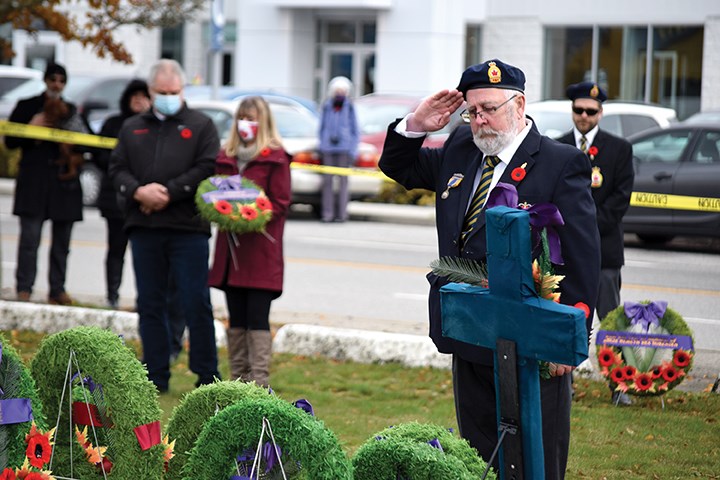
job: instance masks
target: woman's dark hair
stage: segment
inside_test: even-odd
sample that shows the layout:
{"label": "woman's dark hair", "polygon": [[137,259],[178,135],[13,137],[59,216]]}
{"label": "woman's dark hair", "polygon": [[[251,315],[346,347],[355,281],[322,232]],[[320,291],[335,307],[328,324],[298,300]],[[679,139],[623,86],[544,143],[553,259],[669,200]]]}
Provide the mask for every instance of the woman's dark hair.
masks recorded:
{"label": "woman's dark hair", "polygon": [[150,97],[148,85],[144,80],[138,79],[133,79],[128,84],[123,92],[119,101],[120,110],[123,116],[132,116],[135,112],[132,111],[130,107],[130,101],[133,95],[141,91],[148,99]]}

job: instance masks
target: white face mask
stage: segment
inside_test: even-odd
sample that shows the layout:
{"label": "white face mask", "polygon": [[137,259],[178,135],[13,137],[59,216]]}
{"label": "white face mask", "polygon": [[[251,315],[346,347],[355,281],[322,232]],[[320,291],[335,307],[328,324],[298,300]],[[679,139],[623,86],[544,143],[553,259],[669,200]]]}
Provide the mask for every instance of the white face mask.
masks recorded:
{"label": "white face mask", "polygon": [[238,133],[242,141],[246,143],[253,141],[256,137],[258,129],[258,122],[241,119],[237,121],[237,127]]}

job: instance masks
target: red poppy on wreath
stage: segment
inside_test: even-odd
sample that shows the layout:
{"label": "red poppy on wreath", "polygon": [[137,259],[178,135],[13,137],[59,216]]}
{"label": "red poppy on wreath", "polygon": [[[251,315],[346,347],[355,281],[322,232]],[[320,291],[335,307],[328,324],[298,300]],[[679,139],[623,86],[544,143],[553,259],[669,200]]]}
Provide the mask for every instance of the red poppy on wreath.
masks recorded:
{"label": "red poppy on wreath", "polygon": [[9,468],[5,468],[0,474],[0,480],[16,480],[16,476],[14,471],[13,470]]}
{"label": "red poppy on wreath", "polygon": [[514,181],[519,182],[523,180],[525,178],[526,174],[525,168],[527,164],[528,163],[523,163],[523,165],[512,170],[511,175],[511,177]]}
{"label": "red poppy on wreath", "polygon": [[247,205],[243,205],[240,212],[242,217],[246,220],[254,220],[258,215],[258,211],[254,208]]}
{"label": "red poppy on wreath", "polygon": [[662,373],[663,371],[661,367],[659,366],[657,366],[651,370],[651,375],[653,379],[658,379],[662,377]]}
{"label": "red poppy on wreath", "polygon": [[263,196],[259,196],[256,200],[256,204],[259,209],[263,211],[271,210],[272,209],[272,205],[268,198]]}
{"label": "red poppy on wreath", "polygon": [[611,379],[616,383],[620,384],[620,383],[624,382],[625,378],[624,368],[616,368],[611,371],[610,376],[611,374]]}
{"label": "red poppy on wreath", "polygon": [[588,153],[592,159],[597,155],[599,151],[597,147],[593,145],[588,149]]}
{"label": "red poppy on wreath", "polygon": [[53,429],[48,432],[44,433],[38,430],[36,425],[33,421],[30,431],[25,438],[28,445],[26,449],[26,456],[33,467],[40,469],[50,461],[52,446],[52,439],[55,429]]}
{"label": "red poppy on wreath", "polygon": [[46,480],[50,478],[49,475],[45,474],[41,472],[30,472],[24,478],[24,480]]}
{"label": "red poppy on wreath", "polygon": [[216,210],[220,213],[224,215],[228,215],[232,213],[233,209],[231,204],[228,201],[224,200],[220,200],[214,203],[214,205]]}
{"label": "red poppy on wreath", "polygon": [[266,147],[260,151],[260,155],[264,157],[267,157],[271,152],[270,148]]}
{"label": "red poppy on wreath", "polygon": [[672,365],[666,364],[663,370],[662,376],[664,380],[670,383],[674,381],[679,377],[679,373]]}
{"label": "red poppy on wreath", "polygon": [[647,373],[639,374],[635,380],[635,387],[640,391],[645,391],[650,390],[653,386],[653,380],[651,375]]}
{"label": "red poppy on wreath", "polygon": [[626,379],[629,380],[633,379],[637,373],[637,369],[633,366],[629,365],[624,367],[623,371]]}
{"label": "red poppy on wreath", "polygon": [[613,349],[605,346],[603,346],[598,353],[598,361],[601,366],[606,367],[610,367],[616,363],[616,355]]}
{"label": "red poppy on wreath", "polygon": [[180,133],[182,138],[185,139],[190,139],[192,136],[192,131],[188,128],[183,128]]}
{"label": "red poppy on wreath", "polygon": [[673,363],[678,367],[687,367],[690,363],[691,355],[687,352],[683,350],[677,350],[674,355],[673,359]]}

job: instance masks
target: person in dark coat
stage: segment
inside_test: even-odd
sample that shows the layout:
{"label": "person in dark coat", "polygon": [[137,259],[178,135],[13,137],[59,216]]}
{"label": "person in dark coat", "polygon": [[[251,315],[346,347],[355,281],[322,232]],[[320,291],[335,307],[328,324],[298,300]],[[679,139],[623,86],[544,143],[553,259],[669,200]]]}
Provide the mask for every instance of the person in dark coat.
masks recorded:
{"label": "person in dark coat", "polygon": [[[104,172],[97,206],[106,221],[107,229],[107,242],[108,246],[105,263],[106,291],[108,305],[112,308],[118,308],[119,290],[122,280],[125,253],[128,242],[128,235],[123,231],[124,221],[124,213],[118,204],[118,197],[109,175],[107,175],[111,150],[101,150],[95,157],[98,167]],[[119,132],[124,121],[131,116],[147,111],[150,107],[150,96],[147,84],[144,80],[136,79],[129,82],[122,94],[119,103],[120,113],[106,119],[101,128],[99,136],[117,138]]]}
{"label": "person in dark coat", "polygon": [[[525,117],[524,72],[497,59],[469,67],[463,74],[456,90],[443,90],[425,99],[411,115],[390,125],[379,164],[382,171],[408,189],[422,188],[436,192],[436,218],[440,257],[460,257],[484,262],[487,250],[484,206],[489,193],[499,181],[516,186],[520,204],[533,205],[548,202],[558,207],[565,224],[557,228],[562,248],[563,265],[553,265],[556,274],[565,276],[560,285],[561,303],[573,306],[581,302],[594,310],[600,263],[600,249],[593,201],[590,192],[590,166],[588,158],[576,149],[542,136],[530,118]],[[430,335],[440,352],[453,354],[453,378],[456,412],[460,433],[488,462],[498,442],[493,351],[443,337],[439,289],[448,281],[431,273],[427,275],[431,286],[429,299]],[[542,423],[546,480],[564,479],[569,446],[572,366],[550,364],[551,379],[541,380]],[[455,128],[441,149],[421,148],[426,133],[442,129],[449,121],[450,115],[460,107],[464,98],[468,104],[463,116],[472,124]]]}
{"label": "person in dark coat", "polygon": [[[30,301],[37,272],[37,253],[41,238],[43,224],[47,219],[53,223],[49,259],[49,283],[48,302],[52,304],[70,305],[74,301],[65,290],[66,273],[72,229],[75,221],[82,221],[82,191],[78,175],[67,175],[67,166],[61,163],[60,143],[25,138],[5,136],[5,144],[9,149],[20,148],[22,152],[15,186],[13,214],[19,217],[20,229],[16,273],[16,289],[18,301]],[[52,63],[47,66],[44,76],[46,90],[40,95],[19,101],[7,120],[30,125],[57,128],[44,113],[45,103],[50,100],[61,99],[67,80],[66,68],[58,64]],[[76,105],[66,102],[67,108],[67,118],[63,119],[64,124],[75,124],[79,126],[69,129],[89,132],[86,124],[77,113]]]}
{"label": "person in dark coat", "polygon": [[166,315],[168,280],[172,274],[178,293],[177,297],[187,322],[190,344],[189,367],[198,377],[196,385],[211,383],[220,378],[218,370],[214,320],[208,284],[208,272],[210,224],[199,215],[194,198],[199,182],[212,175],[219,144],[218,133],[211,119],[202,113],[188,108],[184,101],[185,74],[178,62],[162,58],[151,69],[148,79],[153,108],[149,111],[126,119],[118,135],[118,142],[111,155],[109,173],[115,187],[125,203],[125,230],[130,238],[137,293],[137,307],[144,358],[150,379],[162,393],[169,389],[170,373],[171,334]]}
{"label": "person in dark coat", "polygon": [[[602,117],[602,104],[607,98],[605,91],[593,82],[581,82],[567,87],[567,95],[572,101],[572,117],[574,124],[574,129],[558,139],[560,142],[575,146],[586,153],[591,163],[591,190],[595,204],[601,244],[601,266],[597,306],[597,313],[600,320],[620,305],[621,269],[624,264],[624,234],[621,220],[629,208],[634,181],[632,145],[626,140],[611,134],[599,128],[599,122]],[[630,396],[618,390],[611,395],[614,403],[626,405],[631,403]]]}
{"label": "person in dark coat", "polygon": [[[322,165],[345,168],[352,166],[357,153],[360,135],[357,118],[353,104],[349,96],[352,89],[352,83],[347,77],[339,76],[332,78],[328,85],[328,97],[322,106],[319,133],[319,149],[322,159]],[[343,222],[348,219],[347,206],[350,199],[349,177],[344,175],[333,175],[323,174],[322,179],[321,218],[322,222]],[[338,184],[337,192],[334,185],[336,179]]]}
{"label": "person in dark coat", "polygon": [[268,386],[272,342],[269,319],[271,302],[282,294],[284,271],[283,234],[291,198],[289,156],[284,150],[269,107],[262,97],[247,97],[241,102],[234,117],[234,127],[227,142],[219,152],[216,162],[216,173],[230,175],[240,174],[255,183],[264,190],[272,205],[272,216],[266,227],[265,233],[248,233],[237,235],[223,231],[217,233],[214,258],[209,277],[209,285],[225,292],[230,324],[227,332],[231,374],[231,379],[253,380],[260,385]]}

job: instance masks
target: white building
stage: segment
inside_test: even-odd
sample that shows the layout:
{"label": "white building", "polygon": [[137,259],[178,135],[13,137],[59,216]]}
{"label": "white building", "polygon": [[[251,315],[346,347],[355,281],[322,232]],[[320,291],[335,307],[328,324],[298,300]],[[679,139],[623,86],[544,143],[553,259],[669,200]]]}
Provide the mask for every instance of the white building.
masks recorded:
{"label": "white building", "polygon": [[[465,66],[495,57],[522,68],[527,77],[526,93],[529,101],[563,97],[566,84],[593,78],[606,87],[611,99],[654,102],[676,108],[681,119],[698,110],[720,109],[720,3],[716,0],[690,0],[683,2],[664,0],[607,0],[598,3],[585,0],[516,0],[512,2],[497,0],[224,0],[225,37],[221,59],[221,82],[245,89],[269,89],[321,100],[328,80],[335,75],[346,75],[355,82],[358,95],[373,92],[401,92],[424,95],[442,88],[455,87]],[[131,67],[97,57],[77,44],[65,44],[48,32],[36,41],[22,32],[14,32],[15,64],[31,66],[52,57],[66,65],[70,73],[129,71],[142,75],[159,56],[178,58],[192,80],[210,83],[213,57],[210,53],[210,13],[206,12],[202,20],[173,30],[145,32],[126,27],[121,35],[135,62]]]}

